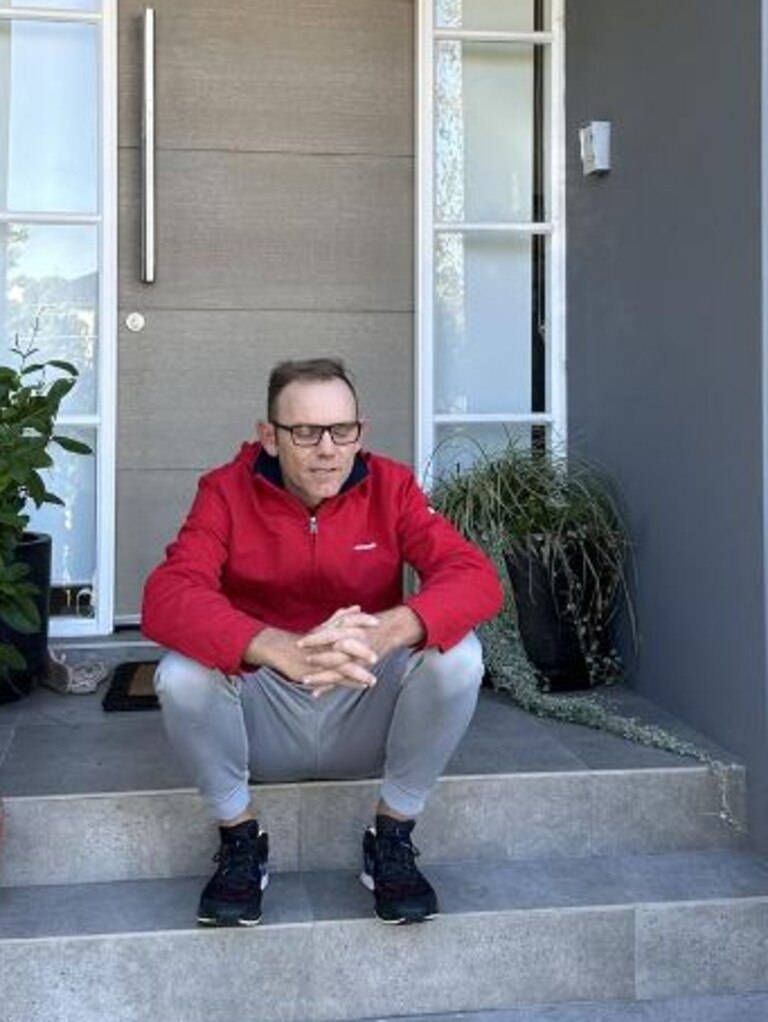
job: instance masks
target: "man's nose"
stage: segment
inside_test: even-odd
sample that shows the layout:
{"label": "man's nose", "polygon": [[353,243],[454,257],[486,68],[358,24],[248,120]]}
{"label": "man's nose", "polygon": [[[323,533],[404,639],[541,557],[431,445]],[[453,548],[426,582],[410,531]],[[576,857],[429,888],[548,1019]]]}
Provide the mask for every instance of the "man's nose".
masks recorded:
{"label": "man's nose", "polygon": [[325,430],[322,435],[318,447],[319,452],[326,455],[329,454],[334,454],[336,446],[330,434],[330,430]]}

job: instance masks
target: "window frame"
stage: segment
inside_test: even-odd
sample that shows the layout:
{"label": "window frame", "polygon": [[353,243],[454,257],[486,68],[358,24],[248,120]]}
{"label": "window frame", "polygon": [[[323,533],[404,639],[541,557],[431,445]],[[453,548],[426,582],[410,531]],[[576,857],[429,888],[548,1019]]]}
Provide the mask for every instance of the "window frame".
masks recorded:
{"label": "window frame", "polygon": [[92,11],[0,6],[0,22],[86,23],[99,26],[98,95],[99,148],[98,153],[98,204],[96,213],[76,214],[50,210],[45,212],[11,211],[0,208],[0,222],[45,225],[95,225],[98,229],[98,337],[97,408],[94,414],[60,414],[57,423],[63,427],[83,426],[94,430],[96,438],[95,463],[96,506],[94,527],[96,568],[92,587],[96,614],[92,617],[50,616],[49,633],[54,638],[110,634],[114,626],[115,500],[117,361],[117,0],[102,0],[100,9]]}
{"label": "window frame", "polygon": [[[565,150],[564,143],[565,103],[564,0],[549,0],[550,26],[546,31],[514,32],[436,28],[434,18],[435,0],[417,0],[416,90],[415,261],[415,464],[425,484],[429,486],[431,461],[435,447],[435,430],[438,425],[496,423],[545,425],[550,444],[567,442],[567,403],[565,339],[566,311],[565,266],[566,245],[565,224]],[[435,412],[434,377],[436,359],[434,325],[434,252],[436,235],[450,226],[434,221],[434,78],[435,42],[446,39],[455,40],[536,44],[550,48],[544,92],[548,106],[544,117],[547,178],[545,192],[550,203],[546,222],[514,222],[450,225],[451,233],[503,232],[527,236],[542,235],[547,239],[546,260],[546,413],[512,413],[502,410],[493,413],[439,414]]]}

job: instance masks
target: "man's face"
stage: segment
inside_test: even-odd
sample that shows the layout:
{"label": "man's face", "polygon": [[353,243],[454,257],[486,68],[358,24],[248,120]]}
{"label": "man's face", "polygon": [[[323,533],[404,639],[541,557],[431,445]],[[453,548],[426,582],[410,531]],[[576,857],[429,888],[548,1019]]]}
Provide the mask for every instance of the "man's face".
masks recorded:
{"label": "man's face", "polygon": [[[295,495],[310,509],[316,508],[322,501],[338,494],[352,469],[355,456],[361,447],[361,441],[345,445],[336,445],[326,430],[317,446],[303,447],[295,445],[288,431],[276,428],[272,423],[259,423],[259,438],[269,454],[278,457],[286,489]],[[355,400],[349,388],[341,379],[323,381],[295,381],[284,388],[278,396],[275,420],[285,426],[306,425],[325,425],[354,422],[358,417]]]}

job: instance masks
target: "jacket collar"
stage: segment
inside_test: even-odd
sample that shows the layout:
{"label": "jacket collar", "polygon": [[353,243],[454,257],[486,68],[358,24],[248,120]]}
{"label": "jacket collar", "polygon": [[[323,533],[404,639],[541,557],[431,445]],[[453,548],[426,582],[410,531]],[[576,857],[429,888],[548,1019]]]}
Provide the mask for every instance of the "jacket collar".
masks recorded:
{"label": "jacket collar", "polygon": [[[253,471],[254,475],[260,476],[278,488],[284,490],[285,488],[281,469],[278,458],[269,454],[264,448],[260,448],[253,463]],[[339,491],[342,495],[369,476],[369,469],[365,459],[359,451],[355,457],[351,472]]]}

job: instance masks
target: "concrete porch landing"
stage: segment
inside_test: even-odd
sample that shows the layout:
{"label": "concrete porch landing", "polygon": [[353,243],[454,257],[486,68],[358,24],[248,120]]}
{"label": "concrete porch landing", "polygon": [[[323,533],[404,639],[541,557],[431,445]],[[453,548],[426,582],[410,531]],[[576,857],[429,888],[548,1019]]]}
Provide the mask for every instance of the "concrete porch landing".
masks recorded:
{"label": "concrete porch landing", "polygon": [[[116,792],[150,788],[156,790],[187,786],[189,781],[166,742],[159,711],[105,713],[100,705],[108,683],[104,683],[91,696],[61,695],[42,687],[17,703],[0,706],[0,793],[8,797]],[[470,729],[448,768],[448,775],[556,773],[578,774],[587,771],[700,770],[697,761],[627,741],[605,733],[570,724],[538,718],[517,708],[505,694],[483,690]],[[620,712],[666,728],[731,764],[732,755],[630,690],[621,686],[593,692],[594,697]]]}

